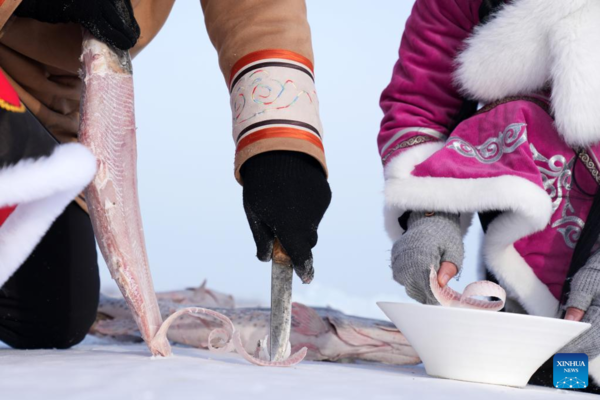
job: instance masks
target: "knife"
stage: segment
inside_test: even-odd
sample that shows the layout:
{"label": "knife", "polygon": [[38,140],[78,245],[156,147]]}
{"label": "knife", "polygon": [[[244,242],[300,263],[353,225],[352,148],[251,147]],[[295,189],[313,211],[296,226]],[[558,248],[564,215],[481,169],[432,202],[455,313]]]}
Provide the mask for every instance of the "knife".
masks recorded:
{"label": "knife", "polygon": [[281,361],[285,358],[290,336],[291,324],[291,305],[293,270],[291,260],[281,245],[279,240],[275,238],[273,249],[272,261],[271,292],[270,339],[269,353],[271,361]]}

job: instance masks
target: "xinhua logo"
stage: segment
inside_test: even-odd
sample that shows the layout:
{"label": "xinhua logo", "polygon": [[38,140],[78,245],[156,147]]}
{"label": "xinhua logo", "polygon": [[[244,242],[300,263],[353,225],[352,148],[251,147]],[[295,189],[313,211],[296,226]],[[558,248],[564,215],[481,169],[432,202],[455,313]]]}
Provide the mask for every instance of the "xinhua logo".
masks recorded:
{"label": "xinhua logo", "polygon": [[567,389],[582,389],[588,387],[588,355],[581,353],[558,353],[553,358],[553,373],[554,385],[556,388]]}

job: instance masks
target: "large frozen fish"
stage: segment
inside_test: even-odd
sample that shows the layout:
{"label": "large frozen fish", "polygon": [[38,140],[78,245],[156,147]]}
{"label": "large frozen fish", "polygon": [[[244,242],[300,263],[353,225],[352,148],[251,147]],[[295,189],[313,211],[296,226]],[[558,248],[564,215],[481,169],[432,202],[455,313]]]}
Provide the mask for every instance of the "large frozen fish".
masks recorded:
{"label": "large frozen fish", "polygon": [[112,275],[129,305],[143,338],[149,346],[152,354],[166,356],[172,353],[167,340],[153,341],[162,321],[153,287],[146,250],[137,190],[136,153],[136,128],[135,124],[133,78],[129,53],[112,49],[85,31],[83,44],[82,65],[83,92],[81,106],[80,141],[90,149],[97,159],[99,172],[85,192],[95,234],[102,253]]}
{"label": "large frozen fish", "polygon": [[[297,303],[292,304],[292,325],[290,338],[292,355],[305,347],[308,351],[306,360],[348,361],[363,360],[402,365],[420,363],[419,357],[402,334],[389,322],[349,316],[329,308],[313,308]],[[229,318],[240,336],[246,352],[258,355],[257,345],[269,332],[270,308],[216,308],[210,311],[215,311]],[[98,320],[90,332],[94,334],[114,337],[121,340],[139,340],[139,331],[127,311],[127,304],[121,299],[116,299],[103,296],[100,302]],[[223,327],[222,319],[216,319],[208,315],[200,318],[184,314],[173,323],[168,332],[168,338],[174,342],[201,348],[209,348],[209,337],[210,333]],[[164,318],[192,304],[178,303],[168,300],[173,294],[166,293],[160,295],[159,306]],[[196,304],[197,308],[206,304]]]}

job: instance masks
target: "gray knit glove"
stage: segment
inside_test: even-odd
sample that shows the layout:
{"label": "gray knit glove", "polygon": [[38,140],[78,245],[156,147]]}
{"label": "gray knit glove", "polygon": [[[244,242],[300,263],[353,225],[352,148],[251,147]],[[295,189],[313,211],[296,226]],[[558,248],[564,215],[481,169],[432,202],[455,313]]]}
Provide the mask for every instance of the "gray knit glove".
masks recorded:
{"label": "gray knit glove", "polygon": [[430,289],[429,280],[430,270],[433,265],[437,271],[443,261],[453,262],[460,270],[464,257],[464,248],[458,214],[412,212],[407,223],[407,230],[395,243],[392,250],[392,267],[394,279],[406,288],[407,295],[423,304],[438,304]]}
{"label": "gray knit glove", "polygon": [[560,352],[569,353],[586,353],[590,360],[600,355],[600,251],[592,255],[586,263],[575,275],[571,283],[571,288],[566,307],[574,307],[586,312],[581,322],[587,322],[593,325],[591,328],[565,346]]}

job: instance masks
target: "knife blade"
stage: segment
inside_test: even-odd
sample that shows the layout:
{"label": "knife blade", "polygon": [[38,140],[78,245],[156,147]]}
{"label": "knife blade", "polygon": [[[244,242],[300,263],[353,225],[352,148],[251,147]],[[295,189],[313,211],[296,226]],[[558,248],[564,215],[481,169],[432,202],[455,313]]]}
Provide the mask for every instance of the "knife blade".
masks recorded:
{"label": "knife blade", "polygon": [[271,283],[271,304],[269,352],[271,361],[281,361],[285,358],[290,336],[291,324],[291,301],[292,291],[293,269],[291,261],[278,239],[275,239],[273,249]]}

